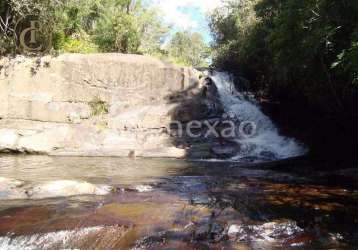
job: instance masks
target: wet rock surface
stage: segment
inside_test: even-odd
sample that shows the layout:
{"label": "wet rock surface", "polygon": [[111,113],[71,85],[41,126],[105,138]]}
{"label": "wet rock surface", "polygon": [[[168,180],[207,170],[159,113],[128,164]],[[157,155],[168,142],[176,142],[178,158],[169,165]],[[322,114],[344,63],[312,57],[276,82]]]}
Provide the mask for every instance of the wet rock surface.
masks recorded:
{"label": "wet rock surface", "polygon": [[25,182],[19,180],[4,178],[0,178],[0,200],[10,200],[33,199],[41,199],[63,197],[83,195],[107,195],[114,189],[110,186],[106,185],[94,185],[90,183],[82,181],[65,180],[51,181],[45,183],[39,184],[33,184],[27,183],[25,186]]}
{"label": "wet rock surface", "polygon": [[21,188],[24,184],[24,182],[22,181],[17,180],[8,178],[0,177],[0,200],[3,199],[17,199],[17,198],[21,199],[26,198],[26,194],[25,193]]}
{"label": "wet rock surface", "polygon": [[[251,167],[241,167],[235,164],[218,162],[188,162],[176,160],[168,161],[124,159],[91,158],[79,159],[75,158],[25,157],[0,157],[1,189],[6,190],[25,188],[30,184],[34,187],[40,187],[44,190],[53,185],[65,187],[87,183],[92,183],[89,187],[111,186],[114,190],[105,195],[95,195],[94,191],[63,197],[61,191],[49,199],[34,200],[26,198],[22,200],[3,199],[0,204],[0,249],[167,249],[319,249],[357,249],[358,215],[358,196],[356,183],[332,186],[320,180],[314,181],[322,173],[313,173],[303,176],[265,169],[263,165]],[[65,182],[57,180],[70,179],[69,175],[77,182]],[[16,179],[11,178],[16,168]]]}

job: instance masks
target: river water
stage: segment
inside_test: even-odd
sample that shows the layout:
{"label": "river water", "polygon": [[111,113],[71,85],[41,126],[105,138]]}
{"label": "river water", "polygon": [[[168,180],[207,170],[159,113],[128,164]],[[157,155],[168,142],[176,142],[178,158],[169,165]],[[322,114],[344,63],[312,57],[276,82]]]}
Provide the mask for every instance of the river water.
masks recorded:
{"label": "river water", "polygon": [[[271,163],[253,164],[249,165],[232,162],[199,162],[180,160],[154,159],[85,158],[67,157],[29,156],[0,156],[0,176],[9,179],[14,178],[24,182],[8,192],[0,189],[0,249],[260,249],[358,249],[358,196],[356,181],[351,173],[339,171],[334,172],[280,171]],[[112,187],[111,191],[104,195],[65,195],[58,197],[58,191],[61,187],[61,181],[68,180],[80,183],[85,181],[97,186],[108,185]],[[9,199],[6,194],[17,191],[29,190],[44,183],[54,183],[47,192],[55,192],[55,196],[44,198],[29,195],[21,199]],[[280,163],[280,167],[292,165],[298,169],[304,169],[299,160],[293,160],[289,163]]]}

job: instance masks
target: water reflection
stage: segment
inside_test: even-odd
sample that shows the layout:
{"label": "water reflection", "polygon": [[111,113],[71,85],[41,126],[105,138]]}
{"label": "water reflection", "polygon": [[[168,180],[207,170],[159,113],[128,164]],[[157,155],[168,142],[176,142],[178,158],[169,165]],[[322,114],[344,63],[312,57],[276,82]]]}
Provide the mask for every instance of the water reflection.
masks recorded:
{"label": "water reflection", "polygon": [[97,184],[102,184],[104,183],[112,185],[121,184],[121,185],[147,182],[154,182],[158,178],[165,176],[176,175],[180,170],[190,166],[184,161],[179,161],[168,159],[154,159],[148,160],[140,159],[118,158],[105,158],[67,157],[31,156],[4,156],[0,158],[0,176],[10,178],[14,178],[26,181],[37,182],[41,182],[55,180],[82,180]]}

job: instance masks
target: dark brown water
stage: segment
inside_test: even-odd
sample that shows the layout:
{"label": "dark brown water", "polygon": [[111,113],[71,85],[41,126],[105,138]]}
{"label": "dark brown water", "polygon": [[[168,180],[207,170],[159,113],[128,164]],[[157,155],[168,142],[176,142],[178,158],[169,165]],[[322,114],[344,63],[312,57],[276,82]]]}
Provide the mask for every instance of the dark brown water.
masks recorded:
{"label": "dark brown water", "polygon": [[24,181],[24,186],[35,186],[45,182],[63,180],[85,181],[97,185],[109,185],[114,188],[110,194],[101,196],[89,195],[36,199],[32,198],[9,200],[4,195],[0,201],[0,249],[255,249],[358,249],[358,194],[354,180],[350,173],[334,172],[329,173],[319,172],[300,174],[288,173],[269,170],[265,164],[258,166],[247,166],[234,163],[212,162],[189,162],[181,160],[154,159],[82,158],[61,158],[41,156],[5,156],[0,158],[0,177],[11,178]]}

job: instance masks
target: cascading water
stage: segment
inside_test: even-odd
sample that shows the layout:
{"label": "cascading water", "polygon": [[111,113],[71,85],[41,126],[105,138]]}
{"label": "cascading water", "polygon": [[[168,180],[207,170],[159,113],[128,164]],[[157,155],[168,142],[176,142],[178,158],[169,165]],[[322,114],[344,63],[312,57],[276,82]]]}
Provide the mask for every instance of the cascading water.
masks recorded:
{"label": "cascading water", "polygon": [[[218,90],[220,100],[223,106],[225,113],[232,119],[233,119],[239,131],[236,136],[235,141],[240,147],[239,153],[232,159],[235,160],[251,158],[257,160],[273,160],[282,159],[299,156],[305,154],[307,151],[304,146],[298,144],[294,139],[285,137],[280,135],[277,128],[273,123],[270,118],[263,113],[258,105],[254,101],[250,100],[243,94],[237,91],[232,79],[227,73],[219,72],[215,72],[211,77],[215,84]],[[250,133],[245,133],[245,126],[249,127]]]}

